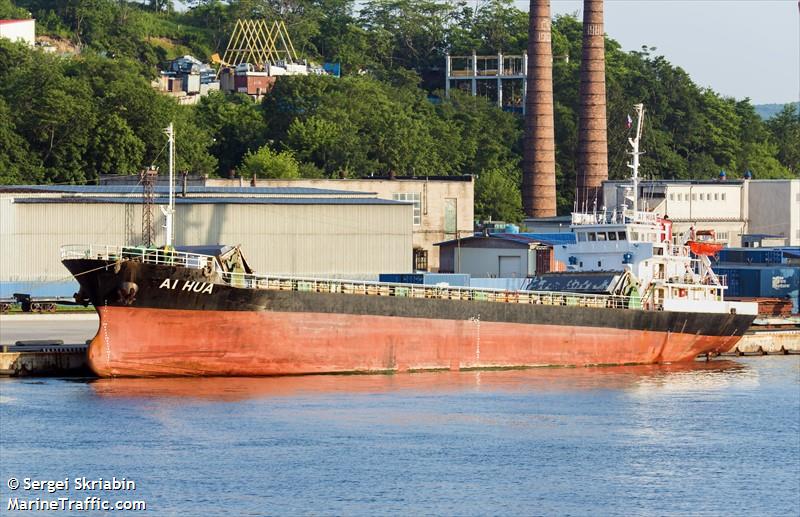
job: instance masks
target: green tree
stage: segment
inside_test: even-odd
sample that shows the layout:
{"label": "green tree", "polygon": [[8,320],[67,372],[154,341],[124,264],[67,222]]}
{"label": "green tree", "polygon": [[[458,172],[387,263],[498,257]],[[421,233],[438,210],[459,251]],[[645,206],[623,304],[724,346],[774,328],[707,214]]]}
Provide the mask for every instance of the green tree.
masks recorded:
{"label": "green tree", "polygon": [[0,0],[0,19],[26,19],[31,18],[27,10],[17,6],[10,0]]}
{"label": "green tree", "polygon": [[360,13],[360,24],[367,32],[375,62],[387,68],[403,67],[421,72],[432,67],[441,68],[443,57],[447,49],[447,33],[446,28],[455,15],[455,9],[449,4],[426,0],[369,0],[363,4]]}
{"label": "green tree", "polygon": [[43,170],[34,153],[32,153],[25,139],[17,133],[14,125],[11,111],[5,101],[0,96],[0,184],[37,184],[43,180]]}
{"label": "green tree", "polygon": [[249,177],[254,176],[260,178],[279,178],[288,179],[300,177],[300,166],[291,151],[274,152],[269,146],[264,146],[254,152],[249,152],[245,155],[242,166],[240,170],[243,176]]}
{"label": "green tree", "polygon": [[373,65],[374,61],[369,41],[369,33],[359,25],[358,21],[354,15],[354,8],[355,2],[351,0],[317,0],[317,4],[322,14],[319,20],[319,32],[311,40],[319,56],[328,62],[340,63],[344,74],[356,73]]}
{"label": "green tree", "polygon": [[748,142],[743,144],[740,150],[737,163],[739,172],[743,173],[748,170],[752,172],[755,178],[760,179],[770,179],[789,178],[793,177],[792,173],[784,166],[780,162],[776,157],[778,146],[770,142],[765,141],[761,142]]}
{"label": "green tree", "polygon": [[490,220],[510,222],[520,222],[523,218],[521,193],[518,185],[520,180],[518,172],[493,168],[486,170],[478,176],[475,187],[475,218],[482,220]]}
{"label": "green tree", "polygon": [[[25,139],[31,152],[36,156],[34,162],[40,162],[46,171],[42,180],[48,182],[83,182],[92,176],[91,171],[86,171],[83,159],[97,118],[91,90],[85,81],[65,74],[65,61],[58,57],[0,40],[0,93],[11,110],[11,122],[19,135]],[[13,59],[6,64],[6,57]]]}
{"label": "green tree", "polygon": [[87,150],[87,164],[94,174],[135,174],[141,169],[144,150],[144,143],[134,133],[123,118],[114,112],[104,117],[99,117],[98,124],[95,128]]}
{"label": "green tree", "polygon": [[257,149],[265,142],[265,135],[266,125],[259,107],[245,94],[226,95],[219,93],[213,93],[202,99],[197,108],[197,117],[200,125],[213,135],[214,141],[209,150],[218,161],[220,175],[226,176],[241,163],[243,156],[249,151]]}
{"label": "green tree", "polygon": [[176,106],[177,109],[172,112],[172,120],[175,130],[175,146],[176,160],[175,165],[177,170],[199,175],[215,175],[218,169],[217,159],[211,154],[210,150],[213,143],[213,138],[207,129],[200,124],[196,111],[193,106]]}
{"label": "green tree", "polygon": [[777,146],[777,157],[781,164],[786,167],[790,174],[794,177],[800,177],[800,103],[786,104],[781,111],[767,121],[766,125],[771,134],[771,137]]}

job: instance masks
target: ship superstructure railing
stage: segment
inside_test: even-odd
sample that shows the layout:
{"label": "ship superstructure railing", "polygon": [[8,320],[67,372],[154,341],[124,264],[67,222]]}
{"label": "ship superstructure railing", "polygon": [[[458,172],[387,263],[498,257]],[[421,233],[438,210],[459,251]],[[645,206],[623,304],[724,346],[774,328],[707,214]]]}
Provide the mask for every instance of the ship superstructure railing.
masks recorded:
{"label": "ship superstructure railing", "polygon": [[571,225],[593,225],[616,224],[632,224],[655,225],[659,225],[658,216],[655,212],[636,211],[628,209],[621,210],[603,210],[591,212],[573,212],[571,215]]}
{"label": "ship superstructure railing", "polygon": [[[220,278],[233,287],[285,291],[350,294],[412,298],[459,300],[541,305],[575,306],[599,308],[641,309],[642,305],[638,297],[607,294],[589,294],[568,292],[512,290],[435,285],[391,283],[346,279],[326,279],[230,272],[223,271],[214,256],[170,250],[127,246],[95,246],[67,245],[61,247],[61,259],[89,259],[119,262],[128,260],[157,265],[167,265],[201,269],[211,266]],[[662,307],[650,306],[653,311]]]}

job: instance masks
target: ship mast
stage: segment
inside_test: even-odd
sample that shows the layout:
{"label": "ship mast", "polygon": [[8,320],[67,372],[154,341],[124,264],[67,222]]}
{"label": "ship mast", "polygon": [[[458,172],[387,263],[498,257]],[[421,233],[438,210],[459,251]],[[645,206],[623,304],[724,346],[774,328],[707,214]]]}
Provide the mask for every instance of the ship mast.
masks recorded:
{"label": "ship mast", "polygon": [[168,166],[169,170],[169,203],[167,208],[160,207],[165,216],[166,247],[172,247],[174,238],[174,223],[173,218],[175,211],[174,173],[174,128],[172,122],[164,131],[168,138],[169,150]]}
{"label": "ship mast", "polygon": [[632,170],[633,196],[633,213],[635,214],[638,210],[638,199],[639,195],[638,190],[638,179],[639,157],[643,153],[639,151],[639,144],[642,132],[644,113],[644,109],[643,104],[640,103],[633,106],[637,115],[637,122],[636,137],[633,139],[629,138],[628,140],[632,149],[630,153],[632,156],[632,161],[628,165]]}

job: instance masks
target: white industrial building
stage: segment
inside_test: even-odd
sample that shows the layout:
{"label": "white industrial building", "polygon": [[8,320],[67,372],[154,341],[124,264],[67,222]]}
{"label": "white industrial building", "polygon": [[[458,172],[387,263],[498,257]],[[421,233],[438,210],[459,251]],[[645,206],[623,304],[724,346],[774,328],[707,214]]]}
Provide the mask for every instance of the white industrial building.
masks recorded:
{"label": "white industrial building", "polygon": [[[662,217],[666,216],[673,221],[673,233],[678,236],[688,231],[690,227],[700,230],[714,230],[718,240],[725,242],[730,247],[739,247],[745,244],[747,234],[757,234],[770,237],[771,241],[790,246],[800,246],[800,179],[747,180],[645,180],[640,183],[639,198],[642,206]],[[603,182],[603,203],[597,210],[618,211],[627,201],[629,206],[632,195],[630,180],[613,180]],[[529,232],[570,232],[570,216],[559,216],[551,218],[526,219],[525,225]]]}
{"label": "white industrial building", "polygon": [[[176,198],[175,242],[177,246],[213,244],[240,245],[251,266],[259,273],[282,275],[374,279],[382,272],[411,272],[413,205],[402,202],[379,199],[369,194],[315,189],[267,188],[249,189],[191,187],[185,196]],[[71,282],[59,259],[59,246],[66,244],[140,244],[142,239],[142,188],[118,187],[41,187],[0,187],[0,246],[4,251],[0,274],[3,296],[14,290],[33,291],[43,283]],[[157,206],[153,206],[155,244],[163,244],[163,216]],[[158,187],[155,205],[165,205],[164,188]]]}
{"label": "white industrial building", "polygon": [[32,47],[35,45],[35,19],[5,19],[0,21],[0,37],[8,39],[12,41],[20,41],[25,43]]}
{"label": "white industrial building", "polygon": [[[673,231],[675,235],[688,234],[690,226],[700,230],[710,229],[715,230],[717,239],[733,247],[741,246],[741,236],[747,232],[747,199],[744,180],[721,181],[703,180],[669,181],[643,181],[640,185],[639,199],[642,208],[656,213],[661,217],[667,216],[673,223]],[[605,181],[603,185],[603,200],[607,211],[624,206],[626,198],[631,198],[631,187],[629,181]]]}
{"label": "white industrial building", "polygon": [[751,180],[746,183],[748,202],[748,234],[759,234],[782,237],[786,239],[786,245],[793,246],[800,246],[800,178],[789,180]]}

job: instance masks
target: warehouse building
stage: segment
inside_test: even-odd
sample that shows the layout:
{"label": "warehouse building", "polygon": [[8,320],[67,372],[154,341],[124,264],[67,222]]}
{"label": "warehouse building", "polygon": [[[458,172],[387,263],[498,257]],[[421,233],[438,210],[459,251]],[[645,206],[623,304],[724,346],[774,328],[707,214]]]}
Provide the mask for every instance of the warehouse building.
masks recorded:
{"label": "warehouse building", "polygon": [[[249,179],[243,178],[225,179],[190,176],[185,180],[190,189],[194,186],[217,187],[240,187],[245,193],[251,189],[265,188],[318,189],[350,192],[354,194],[370,195],[382,199],[409,203],[414,207],[411,213],[413,253],[408,256],[415,270],[435,272],[439,271],[439,253],[435,243],[472,235],[474,230],[474,177],[468,176],[397,177],[392,178],[375,176],[359,178],[334,179],[330,178],[306,179]],[[121,186],[138,184],[138,176],[106,175],[99,180],[104,184]]]}
{"label": "warehouse building", "polygon": [[[374,194],[377,198],[410,203],[413,207],[410,217],[412,224],[413,255],[409,254],[409,262],[413,262],[414,270],[435,272],[440,270],[438,249],[434,245],[440,241],[472,235],[474,230],[474,178],[470,176],[398,177],[375,177],[336,179],[300,179],[294,180],[272,179],[255,181],[259,187],[315,188],[367,192]],[[208,179],[206,185],[235,185],[241,180]]]}
{"label": "warehouse building", "polygon": [[[190,187],[185,196],[176,198],[175,245],[231,244],[240,245],[251,266],[259,273],[300,276],[376,279],[381,272],[411,272],[412,204],[381,199],[369,194],[304,188],[269,188],[249,189],[224,188]],[[138,244],[142,242],[142,195],[127,187],[74,187],[0,187],[0,245],[5,252],[0,271],[1,297],[14,292],[29,292],[54,287],[57,283],[73,285],[59,259],[59,246],[66,244]],[[158,207],[153,205],[154,243],[164,243],[163,217]],[[156,190],[155,205],[167,205],[162,187]],[[64,286],[59,288],[61,294],[68,289]]]}

